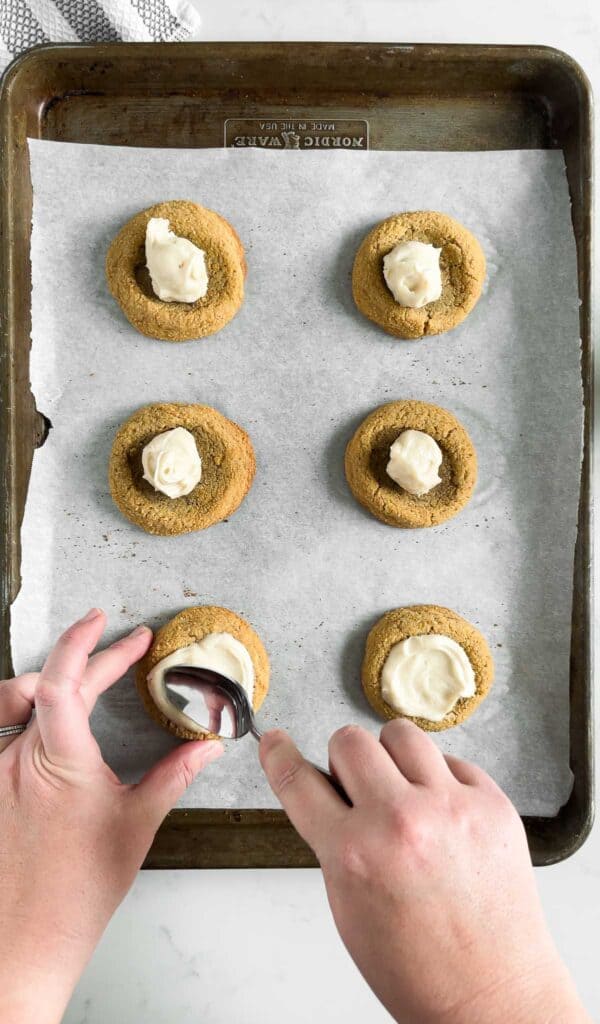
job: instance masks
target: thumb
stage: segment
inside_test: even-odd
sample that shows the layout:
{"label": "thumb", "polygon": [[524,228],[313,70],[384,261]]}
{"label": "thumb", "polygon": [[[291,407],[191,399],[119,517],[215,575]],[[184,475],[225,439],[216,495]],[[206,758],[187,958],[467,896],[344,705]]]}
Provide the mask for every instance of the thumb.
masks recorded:
{"label": "thumb", "polygon": [[210,762],[215,760],[225,752],[222,744],[216,740],[202,740],[183,743],[173,750],[150,769],[142,779],[132,790],[132,797],[142,818],[156,830],[195,778]]}

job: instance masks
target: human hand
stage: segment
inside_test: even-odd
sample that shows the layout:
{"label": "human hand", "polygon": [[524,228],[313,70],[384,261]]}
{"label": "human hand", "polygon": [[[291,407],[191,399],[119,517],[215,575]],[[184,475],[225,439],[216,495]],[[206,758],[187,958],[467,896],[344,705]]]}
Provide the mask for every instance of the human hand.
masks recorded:
{"label": "human hand", "polygon": [[575,1024],[589,1020],[555,949],[542,914],[522,823],[508,799],[483,771],[456,758],[444,757],[430,738],[409,721],[398,719],[384,726],[379,740],[359,727],[345,727],[334,734],[329,745],[330,764],[354,806],[348,807],[322,775],[304,760],[286,733],[278,730],[265,734],[260,745],[261,762],[273,789],[299,832],[320,860],[333,915],[343,941],[370,986],[397,1021],[407,1024]]}
{"label": "human hand", "polygon": [[0,683],[0,725],[26,723],[35,704],[36,717],[22,735],[0,741],[0,991],[3,1024],[54,1024],[59,1021],[74,986],[110,918],[131,885],[162,820],[198,772],[223,752],[222,744],[212,741],[189,742],[176,748],[151,769],[137,786],[123,785],[106,765],[87,721],[99,695],[122,676],[147,651],[153,635],[146,626],[90,657],[107,623],[104,614],[95,608],[63,634],[38,675],[30,674]]}

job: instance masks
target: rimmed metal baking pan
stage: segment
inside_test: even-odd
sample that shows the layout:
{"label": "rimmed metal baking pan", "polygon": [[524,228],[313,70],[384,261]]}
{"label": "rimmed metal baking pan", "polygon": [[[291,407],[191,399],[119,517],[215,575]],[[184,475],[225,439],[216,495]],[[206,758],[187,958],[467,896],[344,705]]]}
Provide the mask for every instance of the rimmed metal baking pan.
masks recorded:
{"label": "rimmed metal baking pan", "polygon": [[[6,73],[0,95],[1,197],[0,224],[0,411],[2,492],[0,498],[0,671],[10,675],[10,606],[19,589],[19,533],[33,453],[46,437],[46,424],[37,412],[29,389],[30,289],[29,241],[32,199],[26,137],[79,142],[142,146],[197,147],[241,146],[413,150],[563,149],[566,162],[578,256],[585,427],[577,544],[574,563],[570,684],[570,761],[574,779],[572,795],[555,818],[525,818],[533,862],[539,866],[566,858],[583,843],[593,821],[591,531],[592,322],[591,309],[592,128],[590,87],[580,67],[564,53],[543,47],[300,43],[120,44],[40,47],[19,58]],[[311,866],[316,862],[281,810],[176,810],[167,817],[146,860],[147,867]]]}

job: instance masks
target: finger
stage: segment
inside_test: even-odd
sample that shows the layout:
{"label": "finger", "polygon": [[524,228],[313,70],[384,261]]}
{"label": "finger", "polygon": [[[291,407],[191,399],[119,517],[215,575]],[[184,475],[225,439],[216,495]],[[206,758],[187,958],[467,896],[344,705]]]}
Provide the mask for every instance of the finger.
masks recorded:
{"label": "finger", "polygon": [[33,708],[35,688],[38,677],[38,673],[27,673],[9,680],[0,681],[0,726],[26,724],[30,719]]}
{"label": "finger", "polygon": [[222,722],[222,709],[217,709],[213,707],[209,709],[208,731],[216,735],[221,734]]}
{"label": "finger", "polygon": [[[33,706],[34,694],[37,678],[37,673],[28,673],[12,679],[0,682],[0,727],[5,726],[27,724],[31,717]],[[0,752],[7,748],[10,744],[18,738],[18,734],[0,738]]]}
{"label": "finger", "polygon": [[407,780],[411,783],[429,785],[448,783],[453,777],[440,750],[428,735],[412,722],[400,718],[387,723],[381,731],[380,741]]}
{"label": "finger", "polygon": [[90,657],[84,675],[82,691],[88,712],[92,711],[98,697],[102,693],[123,676],[147,651],[152,640],[152,631],[147,627],[142,625],[137,627],[129,635],[118,640],[107,648]]}
{"label": "finger", "polygon": [[[204,696],[209,715],[207,727],[209,732],[218,735],[223,735],[227,736],[227,733],[223,733],[222,719],[223,717],[222,712],[227,706],[228,715],[227,717],[231,720],[235,718],[235,714],[230,703],[227,702],[222,694],[215,691],[208,691]],[[234,732],[228,735],[235,735],[236,731],[234,727]]]}
{"label": "finger", "polygon": [[471,763],[460,759],[451,755],[446,755],[445,759],[451,772],[454,776],[461,784],[496,790],[498,789],[497,785],[487,773],[477,766]]}
{"label": "finger", "polygon": [[87,615],[72,626],[63,634],[47,659],[37,681],[35,693],[35,703],[37,720],[45,752],[49,759],[57,763],[72,763],[97,755],[97,746],[90,732],[87,708],[81,692],[82,681],[89,655],[99,640],[105,625],[105,616],[99,609],[92,609]]}
{"label": "finger", "polygon": [[219,741],[200,740],[184,743],[173,750],[150,769],[139,783],[131,789],[131,794],[135,807],[143,822],[155,832],[163,820],[195,778],[206,766],[224,753],[224,748]]}
{"label": "finger", "polygon": [[451,772],[454,776],[461,784],[474,786],[480,784],[484,779],[488,778],[485,773],[472,764],[451,755],[446,755],[445,760]]}
{"label": "finger", "polygon": [[317,852],[330,832],[350,811],[342,799],[319,771],[304,759],[289,736],[282,730],[273,730],[263,735],[259,749],[260,760],[270,785],[296,829],[305,841]]}
{"label": "finger", "polygon": [[400,789],[406,786],[406,781],[399,771],[397,766],[377,738],[365,730],[356,726],[347,726],[334,733],[329,742],[329,759],[332,770],[341,783],[353,804],[371,803],[376,799],[391,799],[397,796]]}

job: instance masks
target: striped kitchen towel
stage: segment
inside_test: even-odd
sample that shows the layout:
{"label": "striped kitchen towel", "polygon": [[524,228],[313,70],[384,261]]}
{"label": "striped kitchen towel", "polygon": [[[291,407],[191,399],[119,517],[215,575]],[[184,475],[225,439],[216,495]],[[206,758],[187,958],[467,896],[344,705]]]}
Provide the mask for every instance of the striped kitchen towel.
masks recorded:
{"label": "striped kitchen towel", "polygon": [[200,15],[188,0],[0,0],[0,72],[17,54],[34,45],[47,42],[138,41],[173,41],[184,40],[196,34],[200,26]]}

